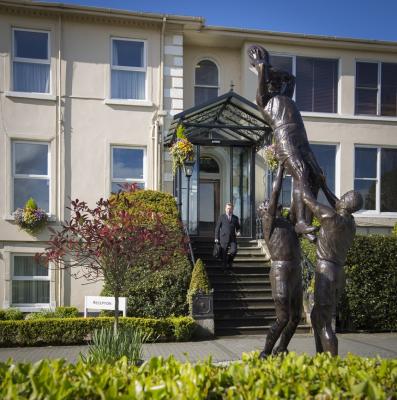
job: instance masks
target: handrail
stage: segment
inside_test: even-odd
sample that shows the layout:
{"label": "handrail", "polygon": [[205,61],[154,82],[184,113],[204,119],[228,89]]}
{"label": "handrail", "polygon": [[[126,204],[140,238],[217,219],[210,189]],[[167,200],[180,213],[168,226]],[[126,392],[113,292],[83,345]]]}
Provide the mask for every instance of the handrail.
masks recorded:
{"label": "handrail", "polygon": [[188,244],[190,256],[190,258],[194,267],[195,264],[195,260],[193,251],[190,237],[189,232],[185,224],[184,226],[184,231],[186,236],[188,240]]}

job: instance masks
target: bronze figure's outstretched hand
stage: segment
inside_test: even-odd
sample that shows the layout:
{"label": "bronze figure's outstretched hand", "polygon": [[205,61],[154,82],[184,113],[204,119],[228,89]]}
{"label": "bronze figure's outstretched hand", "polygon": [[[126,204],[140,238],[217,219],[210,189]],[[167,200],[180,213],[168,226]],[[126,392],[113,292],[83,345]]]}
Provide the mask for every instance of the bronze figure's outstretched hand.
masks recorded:
{"label": "bronze figure's outstretched hand", "polygon": [[247,52],[250,60],[250,64],[255,67],[259,64],[269,64],[269,55],[266,49],[265,50],[262,46],[256,45],[251,45],[248,50]]}

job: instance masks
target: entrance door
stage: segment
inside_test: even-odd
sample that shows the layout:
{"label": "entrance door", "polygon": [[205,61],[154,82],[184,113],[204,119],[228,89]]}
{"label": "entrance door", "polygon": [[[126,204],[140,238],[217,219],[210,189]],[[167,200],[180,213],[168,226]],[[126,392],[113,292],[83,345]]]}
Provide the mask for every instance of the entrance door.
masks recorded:
{"label": "entrance door", "polygon": [[220,204],[220,184],[219,180],[200,179],[199,192],[199,228],[200,236],[206,236],[213,237],[214,235],[215,225],[219,216]]}

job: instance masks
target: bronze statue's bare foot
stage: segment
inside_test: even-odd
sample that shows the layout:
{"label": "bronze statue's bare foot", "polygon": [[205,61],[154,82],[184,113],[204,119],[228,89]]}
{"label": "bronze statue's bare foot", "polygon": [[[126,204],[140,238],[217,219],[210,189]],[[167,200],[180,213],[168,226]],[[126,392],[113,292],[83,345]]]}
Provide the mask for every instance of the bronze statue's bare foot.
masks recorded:
{"label": "bronze statue's bare foot", "polygon": [[270,356],[272,355],[267,353],[263,350],[260,354],[259,357],[261,359],[265,359],[269,357]]}

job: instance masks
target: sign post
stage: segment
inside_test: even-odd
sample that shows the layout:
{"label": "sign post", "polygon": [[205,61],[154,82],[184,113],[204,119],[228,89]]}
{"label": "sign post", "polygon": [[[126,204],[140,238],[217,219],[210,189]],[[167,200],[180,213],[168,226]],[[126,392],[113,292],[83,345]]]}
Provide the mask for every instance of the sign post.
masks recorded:
{"label": "sign post", "polygon": [[[93,296],[85,296],[84,315],[85,319],[87,316],[87,309],[96,310],[115,310],[115,297]],[[119,310],[123,312],[123,316],[126,317],[127,315],[127,297],[119,297]]]}

